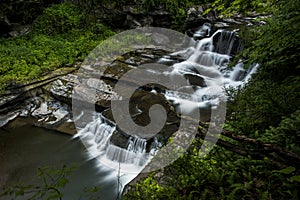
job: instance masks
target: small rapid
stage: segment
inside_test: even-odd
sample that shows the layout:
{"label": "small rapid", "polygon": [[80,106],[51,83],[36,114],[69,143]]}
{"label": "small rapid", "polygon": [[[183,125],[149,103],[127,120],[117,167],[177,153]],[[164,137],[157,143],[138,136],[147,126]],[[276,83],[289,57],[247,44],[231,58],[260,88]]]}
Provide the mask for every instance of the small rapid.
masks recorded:
{"label": "small rapid", "polygon": [[165,93],[165,97],[173,102],[177,106],[177,110],[183,114],[189,113],[193,110],[210,107],[212,108],[216,108],[221,100],[226,100],[225,90],[231,88],[236,89],[246,84],[250,79],[252,74],[256,72],[258,64],[252,66],[249,70],[245,70],[242,62],[241,61],[232,68],[228,68],[227,66],[231,59],[233,51],[241,51],[241,46],[239,41],[238,41],[236,32],[232,31],[219,30],[212,35],[197,42],[193,46],[182,52],[176,52],[172,54],[173,56],[180,55],[186,58],[186,60],[182,62],[174,64],[168,72],[172,77],[178,75],[187,77],[189,82],[193,87],[194,93],[188,95],[184,93],[180,92],[180,88],[176,91],[168,91]]}

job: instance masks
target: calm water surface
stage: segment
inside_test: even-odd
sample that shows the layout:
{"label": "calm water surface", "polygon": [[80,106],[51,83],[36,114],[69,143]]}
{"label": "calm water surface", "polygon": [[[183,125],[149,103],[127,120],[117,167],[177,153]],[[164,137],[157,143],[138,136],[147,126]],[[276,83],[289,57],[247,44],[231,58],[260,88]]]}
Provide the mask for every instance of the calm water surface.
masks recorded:
{"label": "calm water surface", "polygon": [[[63,190],[64,195],[63,199],[65,200],[87,199],[83,193],[83,187],[89,187],[96,186],[101,188],[98,198],[106,200],[116,199],[117,179],[110,171],[110,170],[103,167],[95,166],[97,165],[95,160],[89,160],[85,149],[80,140],[74,140],[71,136],[63,134],[50,130],[33,126],[33,119],[23,118],[18,118],[0,130],[0,192],[4,186],[16,185],[19,182],[27,182],[34,179],[38,167],[45,166],[50,166],[58,168],[61,168],[63,164],[69,165],[74,164],[79,167],[70,178],[70,182]],[[20,199],[27,199],[25,198],[17,198]]]}

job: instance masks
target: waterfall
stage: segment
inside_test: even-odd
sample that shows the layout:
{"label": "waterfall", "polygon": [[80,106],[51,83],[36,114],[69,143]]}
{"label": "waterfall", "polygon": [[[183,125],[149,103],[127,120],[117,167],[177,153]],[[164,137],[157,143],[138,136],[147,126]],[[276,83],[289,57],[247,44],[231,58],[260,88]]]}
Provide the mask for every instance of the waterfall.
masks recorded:
{"label": "waterfall", "polygon": [[[180,88],[176,91],[168,90],[156,90],[154,87],[151,92],[156,94],[159,93],[163,94],[165,98],[173,102],[177,111],[182,114],[190,113],[196,109],[217,108],[220,101],[226,99],[226,97],[224,89],[241,87],[248,82],[252,74],[256,72],[258,65],[255,65],[247,71],[243,68],[243,63],[239,62],[236,66],[230,69],[227,65],[234,54],[242,49],[235,32],[220,30],[209,37],[211,31],[209,25],[205,24],[196,33],[200,37],[207,37],[194,42],[192,46],[185,50],[173,53],[166,57],[162,57],[158,62],[163,63],[173,63],[163,72],[151,69],[151,73],[163,73],[170,76],[184,76],[189,82],[185,88]],[[131,173],[130,178],[124,178],[122,184],[123,186],[141,172],[146,165],[156,153],[162,145],[155,136],[151,144],[147,144],[147,140],[133,136],[129,137],[127,141],[126,147],[120,147],[112,143],[111,139],[116,129],[116,124],[108,120],[101,114],[97,114],[95,118],[87,124],[84,128],[80,130],[76,136],[81,138],[87,149],[91,158],[97,158],[101,166],[105,166],[111,169],[116,175],[116,169],[119,169],[116,176],[123,177]],[[181,62],[177,62],[171,59],[178,56],[186,59]],[[184,92],[187,87],[193,88],[194,93],[188,93]],[[118,190],[122,190],[121,186]]]}
{"label": "waterfall", "polygon": [[130,137],[129,142],[128,140],[127,150],[131,152],[138,153],[146,153],[146,149],[147,141],[144,139],[139,138],[134,136],[135,137]]}
{"label": "waterfall", "polygon": [[[236,32],[225,31],[223,30],[219,30],[210,37],[202,39],[196,43],[194,47],[190,48],[189,51],[185,51],[183,56],[187,57],[186,61],[181,62],[173,65],[170,74],[174,76],[179,75],[186,76],[187,74],[194,79],[188,78],[191,85],[197,86],[193,94],[186,94],[176,91],[168,91],[165,93],[165,97],[173,102],[177,107],[177,111],[183,114],[189,113],[196,109],[206,108],[209,107],[213,108],[217,106],[221,99],[226,99],[224,88],[234,88],[241,87],[248,82],[252,74],[256,72],[258,65],[255,65],[246,72],[241,61],[231,69],[227,68],[227,65],[231,58],[232,51],[241,51],[241,45],[237,38]],[[182,54],[182,52],[176,52],[172,55]],[[194,81],[198,79],[198,85],[196,81]]]}
{"label": "waterfall", "polygon": [[149,155],[146,151],[147,142],[145,139],[134,137],[130,137],[128,141],[127,148],[122,148],[113,144],[110,140],[113,134],[116,129],[116,123],[112,122],[107,119],[101,114],[97,114],[94,120],[86,125],[84,128],[79,131],[75,137],[80,137],[83,142],[87,148],[89,153],[92,158],[96,158],[103,164],[108,167],[115,167],[117,168],[120,163],[130,171],[139,171],[146,164],[149,159]]}

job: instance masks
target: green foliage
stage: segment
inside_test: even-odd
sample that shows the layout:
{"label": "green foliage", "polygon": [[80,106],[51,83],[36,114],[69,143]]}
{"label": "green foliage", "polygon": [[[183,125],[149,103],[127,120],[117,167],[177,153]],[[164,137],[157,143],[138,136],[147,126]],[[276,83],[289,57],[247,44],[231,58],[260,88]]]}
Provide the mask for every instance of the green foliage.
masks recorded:
{"label": "green foliage", "polygon": [[35,79],[51,71],[60,67],[69,66],[73,65],[77,61],[83,61],[90,51],[94,49],[100,42],[114,34],[113,32],[103,25],[98,23],[89,23],[86,28],[80,28],[80,21],[81,15],[74,5],[68,3],[66,4],[55,5],[45,10],[44,14],[38,18],[34,25],[33,30],[27,35],[14,38],[5,39],[1,39],[0,48],[0,54],[2,55],[0,59],[0,90],[3,90],[7,84],[12,82],[21,83]]}
{"label": "green foliage", "polygon": [[53,199],[62,199],[61,189],[64,188],[69,181],[68,178],[76,169],[74,166],[68,167],[64,164],[61,169],[57,169],[52,167],[44,167],[38,168],[36,176],[39,182],[36,186],[34,183],[27,184],[21,183],[14,187],[8,188],[0,195],[0,197],[7,197],[16,198],[21,196],[25,196],[26,198],[31,200],[44,199],[50,200]]}
{"label": "green foliage", "polygon": [[263,160],[256,160],[249,157],[243,157],[218,147],[216,147],[206,158],[200,158],[197,148],[193,148],[189,153],[177,160],[170,166],[166,168],[161,172],[151,174],[145,179],[139,182],[133,190],[125,195],[124,199],[296,199],[298,194],[297,188],[299,184],[295,184],[290,180],[297,180],[297,175],[292,176],[289,181],[286,177],[294,174],[295,168],[291,167],[272,172],[272,165]]}
{"label": "green foliage", "polygon": [[280,123],[277,127],[271,127],[265,131],[265,133],[260,136],[258,136],[258,140],[265,143],[271,143],[276,144],[280,146],[286,147],[286,148],[294,151],[300,153],[300,142],[299,144],[300,138],[300,110],[298,110],[289,117],[285,117]]}
{"label": "green foliage", "polygon": [[295,181],[300,182],[300,175],[295,175],[297,176],[292,176],[290,179],[291,182]]}
{"label": "green foliage", "polygon": [[263,13],[269,11],[269,6],[272,5],[273,0],[223,0],[216,0],[212,2],[212,7],[206,10],[205,13],[207,13],[211,11],[216,11],[225,16],[229,17],[235,14],[248,14],[251,12],[256,12]]}
{"label": "green foliage", "polygon": [[51,7],[44,10],[43,14],[36,19],[33,26],[33,31],[36,33],[51,35],[65,33],[73,29],[80,28],[81,22],[82,24],[83,17],[79,8],[75,5],[71,3],[62,3],[64,4],[59,4],[51,6]]}
{"label": "green foliage", "polygon": [[299,92],[299,88],[296,83],[298,81],[292,81],[284,83],[277,83],[272,80],[259,80],[254,78],[246,87],[236,92],[234,100],[229,106],[230,113],[232,113],[230,123],[235,130],[244,134],[253,134],[256,130],[260,135],[267,129],[271,126],[276,127],[281,121],[284,116],[288,117],[292,113],[296,110],[298,106]]}
{"label": "green foliage", "polygon": [[[48,166],[38,168],[36,176],[27,184],[23,183],[20,183],[15,186],[7,188],[4,188],[4,192],[0,193],[0,198],[3,197],[16,198],[20,197],[25,198],[31,200],[37,200],[44,199],[51,200],[64,199],[63,196],[62,189],[69,183],[69,179],[73,173],[78,169],[74,164],[70,166],[63,165],[60,169],[54,167]],[[90,188],[85,187],[81,193],[78,197],[78,199],[87,199],[94,200],[99,199],[97,196],[97,192],[101,189],[95,186]]]}
{"label": "green foliage", "polygon": [[285,174],[290,174],[295,171],[295,168],[290,166],[289,167],[279,170],[275,170],[272,172],[277,172]]}
{"label": "green foliage", "polygon": [[[251,35],[251,40],[246,40],[246,48],[243,53],[243,58],[249,63],[259,63],[260,67],[258,73],[246,87],[236,92],[234,96],[234,100],[230,107],[231,114],[233,112],[231,125],[238,131],[247,134],[257,132],[257,137],[262,134],[271,135],[284,117],[287,118],[293,113],[299,110],[300,88],[299,79],[299,66],[298,59],[300,55],[300,33],[296,27],[300,27],[299,2],[290,1],[279,1],[273,8],[273,12],[274,16],[268,19],[266,25],[253,29],[248,29],[249,34],[242,34],[242,38]],[[283,135],[280,127],[274,137],[278,137],[277,142],[279,138],[284,139],[279,135]],[[294,131],[293,135],[295,136],[300,133],[295,130],[291,127],[290,132]],[[273,127],[271,131],[264,131],[271,126]],[[281,145],[287,145],[284,141]],[[283,130],[287,133],[287,129]],[[273,139],[269,138],[270,142]],[[293,123],[298,124],[295,121]]]}
{"label": "green foliage", "polygon": [[[300,111],[299,106],[299,61],[300,53],[299,44],[300,34],[299,1],[287,0],[250,1],[232,0],[216,0],[213,9],[225,15],[255,11],[271,13],[272,17],[265,19],[266,25],[246,29],[240,34],[244,41],[245,49],[241,55],[244,61],[250,64],[259,63],[260,67],[257,73],[246,87],[231,93],[232,98],[228,108],[229,118],[225,127],[236,133],[240,133],[254,138],[259,142],[275,144],[283,148],[299,153],[300,149],[299,142]],[[196,142],[190,151],[161,172],[152,174],[137,184],[135,190],[127,194],[124,199],[290,199],[299,199],[300,178],[298,166],[289,166],[279,169],[273,166],[268,159],[256,160],[250,157],[243,157],[218,147],[213,150],[206,158],[200,158]],[[26,82],[59,67],[73,64],[77,61],[82,61],[89,52],[101,41],[114,33],[101,24],[84,23],[84,17],[75,5],[67,3],[53,6],[45,10],[43,15],[36,20],[32,31],[29,35],[0,41],[0,88],[4,88],[8,82]],[[172,13],[173,17],[172,23],[175,28],[180,29],[189,7],[201,1],[157,0],[143,0],[142,5],[150,12],[162,6]],[[64,187],[68,181],[64,176],[60,181],[43,186],[39,186],[40,195],[53,195],[53,198],[60,198],[60,192],[48,187],[59,188]],[[34,186],[23,185],[8,191],[5,195],[21,196]],[[119,50],[122,44],[114,45],[109,40],[106,44],[109,50]],[[48,171],[44,169],[37,175],[42,179],[47,174],[52,174],[55,170]],[[116,3],[112,2],[112,6],[120,6],[130,1],[124,0]],[[131,36],[139,41],[144,41],[145,38],[138,38]],[[97,188],[86,191],[97,192]],[[106,51],[99,51],[100,55]],[[57,172],[55,176],[62,174]]]}
{"label": "green foliage", "polygon": [[266,25],[258,28],[251,31],[256,38],[248,45],[250,47],[244,52],[244,56],[248,59],[249,62],[261,63],[262,68],[259,79],[270,79],[279,82],[287,78],[291,78],[290,76],[296,75],[299,69],[298,58],[300,55],[300,34],[297,30],[300,26],[299,1],[294,2],[290,0],[288,1],[281,2],[285,4],[278,4],[274,10],[274,17],[268,19]]}
{"label": "green foliage", "polygon": [[187,12],[190,7],[207,3],[210,1],[192,0],[144,0],[141,2],[143,2],[142,6],[147,10],[150,12],[155,11],[157,8],[162,7],[164,8],[172,14],[172,28],[181,31],[183,31],[183,25],[185,20],[187,16]]}

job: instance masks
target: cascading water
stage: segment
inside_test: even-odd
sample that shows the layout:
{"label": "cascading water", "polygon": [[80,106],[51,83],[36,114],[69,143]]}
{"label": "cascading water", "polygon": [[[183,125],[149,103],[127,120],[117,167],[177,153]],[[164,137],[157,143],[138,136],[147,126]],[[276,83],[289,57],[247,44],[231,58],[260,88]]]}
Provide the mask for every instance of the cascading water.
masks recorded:
{"label": "cascading water", "polygon": [[256,72],[258,65],[254,65],[247,73],[243,67],[243,63],[241,62],[231,69],[227,68],[227,64],[230,60],[234,45],[238,52],[241,49],[240,44],[237,40],[236,33],[222,30],[217,30],[211,37],[200,40],[196,45],[183,52],[172,53],[173,55],[180,54],[187,58],[185,61],[175,64],[171,67],[169,74],[186,76],[187,74],[199,80],[197,84],[192,83],[191,79],[189,79],[190,83],[195,86],[194,88],[195,92],[190,95],[176,91],[168,91],[165,93],[165,97],[173,102],[179,109],[181,113],[188,113],[195,109],[205,108],[210,106],[213,108],[218,105],[221,98],[226,99],[224,89],[229,88],[236,88],[245,84],[250,79],[252,74]]}
{"label": "cascading water", "polygon": [[[96,160],[98,163],[97,167],[98,167],[101,174],[106,174],[101,178],[103,179],[101,183],[105,188],[108,185],[112,185],[113,188],[110,190],[114,193],[107,196],[106,191],[100,191],[102,196],[107,200],[112,199],[120,199],[120,194],[126,184],[135,177],[143,168],[150,158],[151,153],[150,154],[146,153],[147,140],[135,137],[130,137],[128,140],[127,149],[116,146],[110,140],[113,134],[116,129],[116,124],[107,119],[101,114],[96,113],[93,121],[90,122],[73,137],[80,137],[88,151],[90,159],[97,158]],[[132,172],[132,171],[136,171],[136,173],[129,173],[123,170],[114,170],[120,168],[122,164],[122,169],[125,168]]]}
{"label": "cascading water", "polygon": [[115,124],[104,117],[100,113],[93,121],[86,125],[83,129],[79,131],[76,137],[81,137],[91,156],[91,157],[96,158],[103,164],[108,167],[113,167],[117,168],[121,164],[126,166],[126,168],[135,169],[135,171],[140,171],[149,159],[149,155],[146,151],[147,140],[135,137],[130,137],[128,141],[127,148],[122,148],[117,146],[113,144],[110,140],[116,128]]}
{"label": "cascading water", "polygon": [[138,153],[146,153],[146,149],[147,141],[144,139],[139,138],[135,137],[130,137],[128,143],[127,150],[131,152]]}
{"label": "cascading water", "polygon": [[[231,32],[219,30],[210,37],[201,39],[193,44],[196,44],[183,51],[173,53],[168,56],[161,58],[157,63],[170,63],[172,56],[181,56],[186,60],[175,64],[166,68],[165,74],[171,76],[184,76],[189,82],[188,87],[193,88],[194,94],[186,94],[184,88],[179,88],[178,92],[169,90],[165,91],[152,89],[151,93],[161,93],[176,106],[181,114],[188,113],[195,109],[208,108],[216,108],[221,99],[226,99],[224,88],[237,87],[241,86],[248,81],[253,73],[255,72],[258,65],[254,65],[250,70],[246,71],[241,62],[231,69],[226,68],[233,53],[241,50],[240,44],[237,40],[235,32]],[[100,166],[105,166],[112,169],[110,173],[122,178],[120,179],[121,183],[117,190],[122,190],[124,186],[140,172],[151,159],[162,145],[155,137],[151,144],[147,145],[147,140],[135,137],[129,137],[126,148],[115,145],[110,140],[116,129],[116,124],[108,120],[100,114],[88,123],[84,128],[80,130],[76,136],[81,138],[92,158],[97,158]],[[210,34],[210,27],[206,25],[197,32],[198,35],[205,30],[204,37]],[[122,169],[128,169],[128,171],[124,170],[116,172],[117,168]],[[136,172],[130,175],[129,172]],[[153,73],[163,73],[157,72],[153,71]]]}

